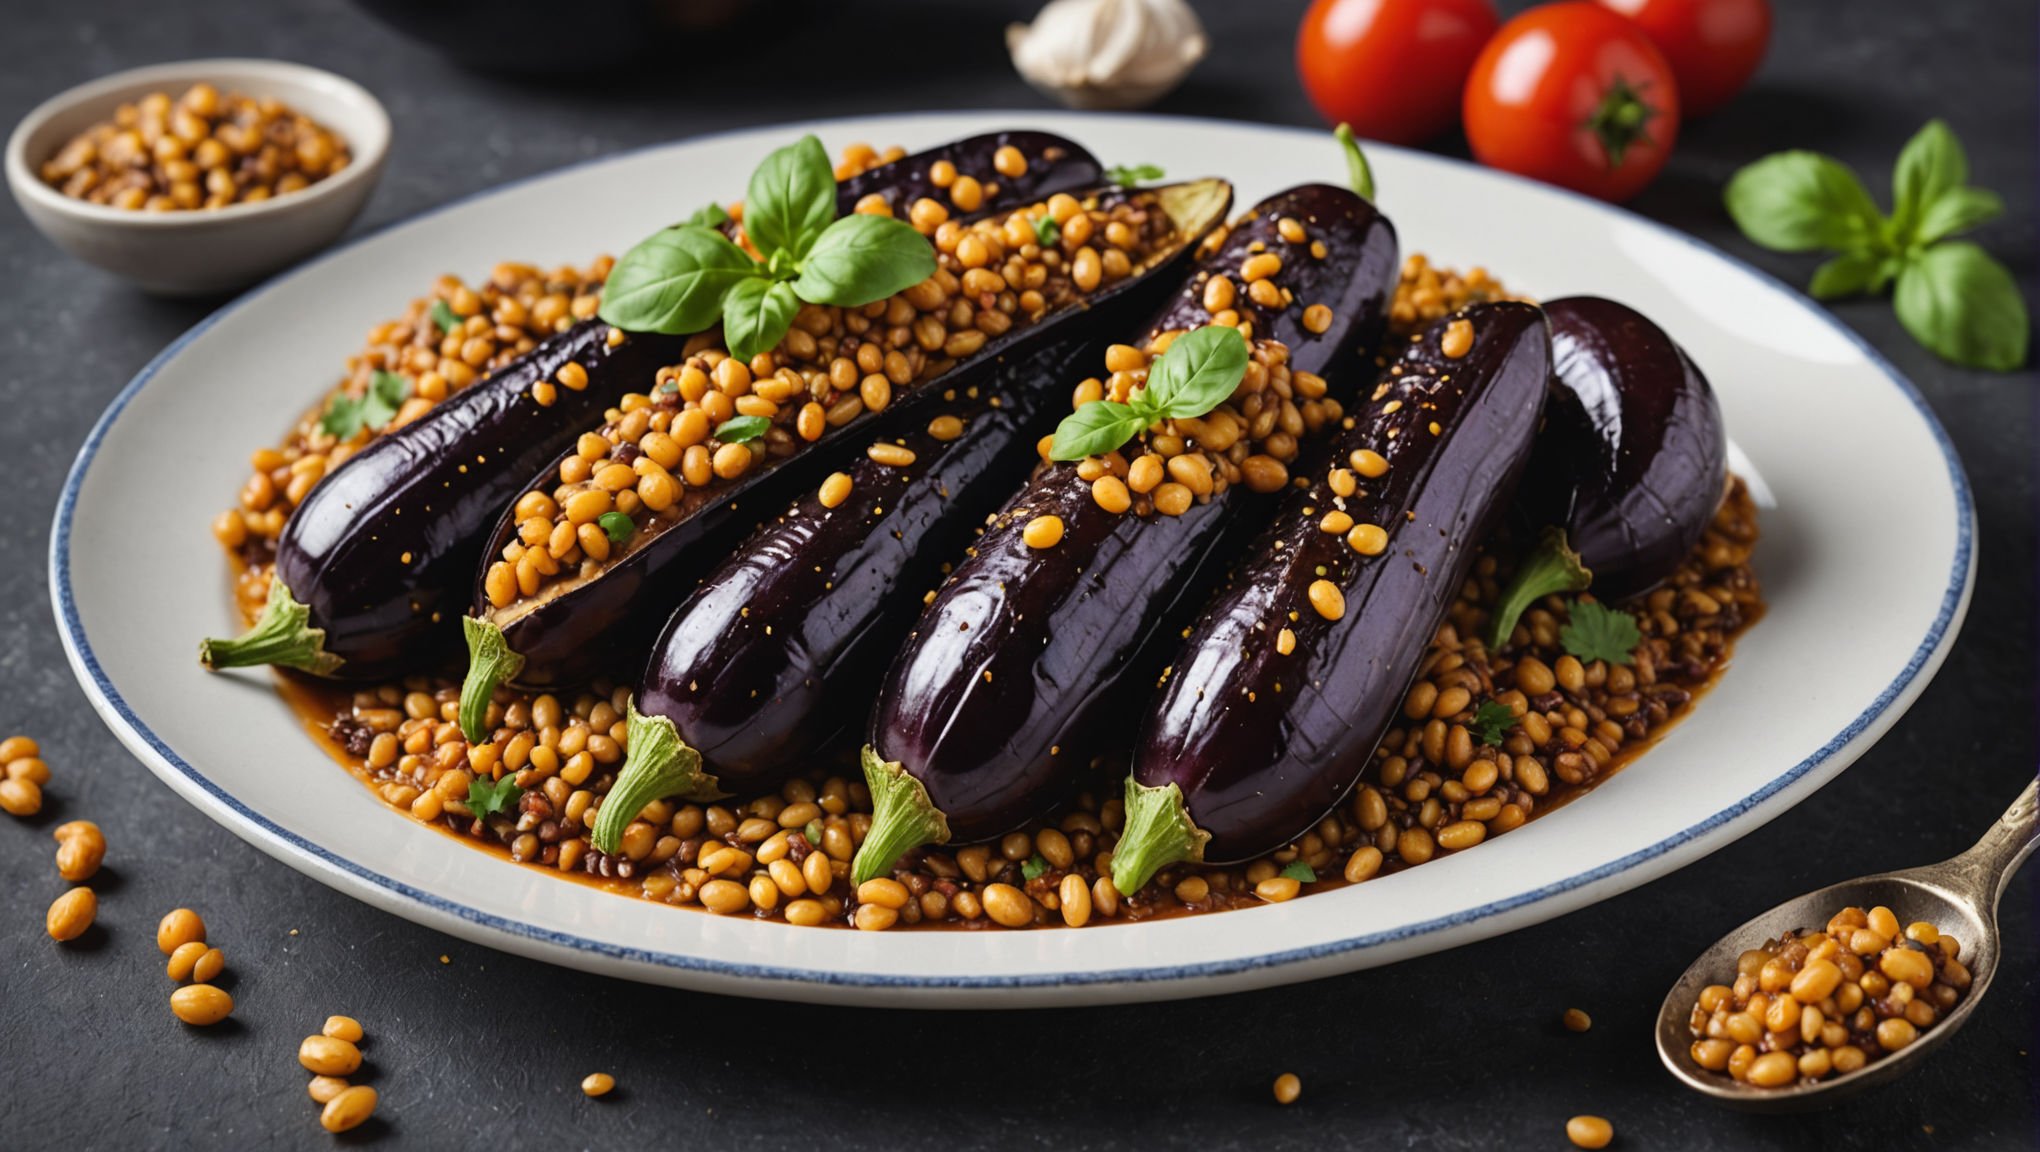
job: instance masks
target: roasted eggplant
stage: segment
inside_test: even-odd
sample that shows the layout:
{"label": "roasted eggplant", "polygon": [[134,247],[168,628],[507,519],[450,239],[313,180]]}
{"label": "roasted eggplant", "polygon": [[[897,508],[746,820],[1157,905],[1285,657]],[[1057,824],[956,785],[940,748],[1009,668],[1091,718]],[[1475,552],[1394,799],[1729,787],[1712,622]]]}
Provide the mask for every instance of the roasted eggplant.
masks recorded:
{"label": "roasted eggplant", "polygon": [[1098,357],[1103,345],[1070,340],[1022,361],[1010,362],[984,384],[930,409],[931,418],[879,443],[872,452],[834,453],[840,471],[800,498],[714,570],[664,627],[628,711],[629,757],[592,828],[596,847],[611,852],[626,825],[650,801],[668,796],[752,791],[775,783],[850,725],[863,720],[873,680],[900,645],[941,576],[942,560],[962,551],[1036,455],[1037,443],[1054,425],[1067,372]]}
{"label": "roasted eggplant", "polygon": [[[759,513],[822,479],[830,455],[809,446],[863,440],[885,421],[913,419],[934,398],[982,385],[1009,359],[1137,317],[1182,284],[1200,239],[1222,219],[1232,193],[1224,181],[1205,180],[1146,189],[1108,188],[1048,202],[1074,214],[1058,227],[1071,257],[1038,246],[1050,208],[1036,205],[934,237],[943,264],[931,280],[863,310],[803,306],[779,349],[747,365],[722,354],[711,333],[695,337],[688,358],[616,413],[611,423],[525,483],[526,495],[503,513],[475,575],[470,674],[463,693],[464,726],[478,722],[498,681],[545,689],[641,662],[666,619],[756,522]],[[1102,259],[1083,237],[1106,233],[1135,239],[1139,262],[1116,246]],[[748,444],[717,443],[738,414],[761,413]],[[556,571],[532,580],[511,568],[542,548]],[[1052,255],[1067,277],[1018,270],[1031,243],[1044,270]],[[986,266],[999,235],[1015,240],[1002,274]],[[582,524],[617,525],[608,543]],[[1016,317],[1005,307],[1024,301],[1039,310]]]}
{"label": "roasted eggplant", "polygon": [[[873,197],[904,218],[919,199],[931,199],[967,217],[1008,210],[1047,199],[1050,195],[1100,187],[1107,179],[1099,161],[1075,142],[1052,134],[1021,129],[975,136],[916,153],[838,182],[837,199],[840,215],[871,207],[866,198]],[[958,177],[972,181],[959,196]],[[938,184],[937,171],[940,164],[949,165]]]}
{"label": "roasted eggplant", "polygon": [[[544,342],[511,364],[444,401],[418,420],[372,441],[311,491],[290,517],[279,540],[269,601],[257,625],[241,638],[203,641],[199,658],[210,669],[271,663],[348,680],[381,679],[429,666],[454,653],[463,594],[477,554],[500,511],[532,471],[601,417],[607,402],[629,382],[642,380],[681,353],[685,339],[649,334],[611,343],[609,325],[589,319]],[[582,389],[556,388],[550,405],[534,399],[533,385],[554,380],[570,363],[579,369]]]}
{"label": "roasted eggplant", "polygon": [[1230,399],[1200,417],[1156,425],[1130,465],[1116,450],[1078,463],[1044,464],[1007,504],[939,593],[885,677],[870,723],[864,770],[876,804],[874,823],[854,862],[857,881],[884,874],[902,853],[920,844],[982,838],[1005,831],[1055,803],[1078,768],[1090,761],[1103,726],[1129,710],[1155,673],[1145,658],[1157,639],[1183,626],[1226,559],[1276,506],[1266,495],[1282,488],[1310,433],[1336,424],[1382,329],[1399,268],[1393,228],[1370,204],[1347,190],[1310,184],[1258,204],[1201,263],[1199,273],[1134,342],[1107,351],[1110,379],[1080,383],[1075,399],[1127,401],[1174,338],[1217,321],[1237,326],[1255,349]]}
{"label": "roasted eggplant", "polygon": [[1533,304],[1481,303],[1436,323],[1403,352],[1338,445],[1338,456],[1296,492],[1183,642],[1165,684],[1146,710],[1126,791],[1126,827],[1113,855],[1114,886],[1131,895],[1160,867],[1181,860],[1236,861],[1279,847],[1305,831],[1350,790],[1381,738],[1489,531],[1499,523],[1531,453],[1552,367],[1546,320]]}
{"label": "roasted eggplant", "polygon": [[1705,376],[1675,341],[1648,318],[1621,303],[1594,297],[1571,297],[1546,303],[1559,389],[1553,389],[1526,482],[1517,494],[1515,522],[1540,537],[1503,591],[1487,635],[1491,648],[1503,647],[1523,611],[1547,594],[1591,588],[1597,600],[1613,603],[1653,589],[1687,557],[1718,509],[1726,490],[1726,438],[1719,407]]}

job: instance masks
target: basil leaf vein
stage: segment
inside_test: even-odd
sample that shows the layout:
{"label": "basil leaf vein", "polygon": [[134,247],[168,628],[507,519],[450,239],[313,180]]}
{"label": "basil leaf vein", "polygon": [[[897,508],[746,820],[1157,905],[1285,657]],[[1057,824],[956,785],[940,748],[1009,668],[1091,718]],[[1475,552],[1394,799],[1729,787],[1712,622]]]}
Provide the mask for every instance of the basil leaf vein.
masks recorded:
{"label": "basil leaf vein", "polygon": [[1243,379],[1249,358],[1246,343],[1234,328],[1212,325],[1181,334],[1151,367],[1144,392],[1156,418],[1202,417],[1229,397]]}
{"label": "basil leaf vein", "polygon": [[627,331],[687,334],[706,330],[722,316],[723,298],[738,282],[759,276],[762,270],[756,261],[720,233],[704,226],[689,224],[659,231],[628,251],[610,273],[597,314],[606,322]]}
{"label": "basil leaf vein", "polygon": [[794,261],[804,260],[815,243],[836,218],[836,183],[825,149],[812,133],[796,143],[771,153],[751,175],[744,207],[744,229],[754,246],[765,255],[783,251]]}
{"label": "basil leaf vein", "polygon": [[846,307],[859,307],[890,296],[929,278],[937,268],[932,244],[909,225],[893,218],[855,213],[835,221],[823,232],[803,261],[800,275],[792,284],[799,298],[813,303]]}

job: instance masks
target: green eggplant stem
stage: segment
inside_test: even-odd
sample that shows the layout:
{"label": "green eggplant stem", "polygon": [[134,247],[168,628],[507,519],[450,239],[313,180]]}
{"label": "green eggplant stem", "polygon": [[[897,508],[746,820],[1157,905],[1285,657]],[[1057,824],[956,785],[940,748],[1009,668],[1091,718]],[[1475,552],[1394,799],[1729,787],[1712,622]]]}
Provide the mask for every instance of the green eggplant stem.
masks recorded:
{"label": "green eggplant stem", "polygon": [[1371,204],[1375,198],[1375,186],[1371,167],[1348,124],[1340,123],[1335,130],[1335,136],[1344,151],[1349,171],[1349,183],[1355,193]]}
{"label": "green eggplant stem", "polygon": [[873,819],[866,837],[853,859],[852,886],[886,875],[901,855],[921,845],[946,843],[951,836],[945,815],[933,805],[924,786],[897,762],[883,761],[868,744],[862,751],[862,768],[874,805]]}
{"label": "green eggplant stem", "polygon": [[1135,894],[1157,872],[1172,863],[1201,861],[1210,834],[1198,828],[1189,815],[1180,787],[1175,782],[1157,787],[1143,787],[1129,775],[1124,793],[1125,829],[1112,856],[1112,881],[1122,896]]}
{"label": "green eggplant stem", "polygon": [[627,754],[625,763],[601,805],[591,830],[591,844],[603,853],[615,853],[626,828],[652,801],[674,797],[705,802],[726,797],[716,777],[703,771],[700,754],[682,741],[672,721],[662,716],[646,716],[636,710],[634,698],[627,703]]}
{"label": "green eggplant stem", "polygon": [[1499,651],[1510,637],[1522,613],[1544,596],[1564,592],[1578,592],[1589,588],[1593,573],[1585,567],[1579,554],[1569,548],[1565,530],[1547,526],[1536,545],[1523,559],[1516,572],[1499,597],[1487,637],[1489,651]]}
{"label": "green eggplant stem", "polygon": [[324,650],[326,631],[309,626],[310,608],[296,601],[280,578],[273,577],[268,599],[256,624],[242,636],[230,639],[207,638],[201,641],[200,661],[209,670],[267,664],[294,668],[327,677],[339,669],[345,660]]}
{"label": "green eggplant stem", "polygon": [[458,718],[461,731],[472,746],[488,742],[487,714],[495,689],[504,681],[514,679],[523,669],[527,659],[509,648],[500,627],[491,622],[464,616],[462,624],[470,656],[470,664],[461,689]]}

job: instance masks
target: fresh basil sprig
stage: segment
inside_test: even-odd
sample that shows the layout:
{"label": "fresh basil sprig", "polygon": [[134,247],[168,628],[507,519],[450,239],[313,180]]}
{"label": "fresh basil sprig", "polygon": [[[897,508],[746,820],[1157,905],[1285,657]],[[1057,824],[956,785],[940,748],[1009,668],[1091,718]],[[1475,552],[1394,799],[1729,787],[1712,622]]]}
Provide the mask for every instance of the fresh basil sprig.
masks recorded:
{"label": "fresh basil sprig", "polygon": [[2000,371],[2016,370],[2026,361],[2030,330],[2027,308],[2008,271],[1974,243],[1947,239],[2001,215],[2004,202],[1991,191],[1968,186],[1969,166],[1960,141],[1941,119],[1929,121],[1903,148],[1893,172],[1893,213],[1882,214],[1851,168],[1831,157],[1808,151],[1777,152],[1738,171],[1724,190],[1725,205],[1744,234],[1762,247],[1789,252],[1825,250],[1836,254],[1815,271],[1808,291],[1821,300],[1879,292],[1896,282],[1894,305],[1899,320],[1916,340],[1940,357],[1960,366]]}
{"label": "fresh basil sprig", "polygon": [[1236,328],[1207,326],[1184,333],[1151,365],[1145,386],[1133,392],[1126,403],[1103,400],[1085,402],[1061,422],[1051,443],[1050,458],[1057,461],[1077,460],[1115,450],[1142,431],[1165,419],[1201,417],[1232,395],[1244,377],[1249,358],[1247,347]]}
{"label": "fresh basil sprig", "polygon": [[1150,164],[1140,164],[1131,166],[1120,165],[1107,169],[1104,175],[1107,180],[1123,188],[1132,188],[1146,180],[1157,180],[1165,177],[1165,172],[1161,167]]}
{"label": "fresh basil sprig", "polygon": [[610,273],[598,315],[621,330],[685,334],[703,331],[721,320],[729,352],[746,361],[780,343],[803,302],[858,308],[928,279],[937,267],[931,243],[907,224],[893,218],[861,214],[837,218],[833,170],[819,141],[811,135],[768,156],[750,178],[742,223],[757,259],[717,230],[729,217],[715,204],[698,211],[689,221],[657,233],[627,252]]}

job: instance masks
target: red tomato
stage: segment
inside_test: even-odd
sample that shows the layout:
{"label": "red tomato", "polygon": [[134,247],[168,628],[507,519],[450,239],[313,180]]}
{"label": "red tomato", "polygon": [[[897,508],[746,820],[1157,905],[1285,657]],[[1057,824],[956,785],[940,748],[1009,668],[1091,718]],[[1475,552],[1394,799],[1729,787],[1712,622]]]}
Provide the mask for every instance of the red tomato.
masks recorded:
{"label": "red tomato", "polygon": [[1566,0],[1530,9],[1509,21],[1485,47],[1469,76],[1463,98],[1464,127],[1473,152],[1482,163],[1620,203],[1646,186],[1664,165],[1676,139],[1681,105],[1670,65],[1639,26],[1589,0]]}
{"label": "red tomato", "polygon": [[1305,92],[1328,123],[1348,122],[1359,136],[1410,145],[1430,138],[1451,127],[1467,72],[1500,22],[1491,0],[1314,0],[1299,28],[1296,65]]}
{"label": "red tomato", "polygon": [[1764,58],[1773,18],[1768,0],[1598,0],[1603,6],[1623,14],[1643,28],[1670,63],[1678,83],[1685,118],[1702,117],[1723,105],[1742,88]]}

